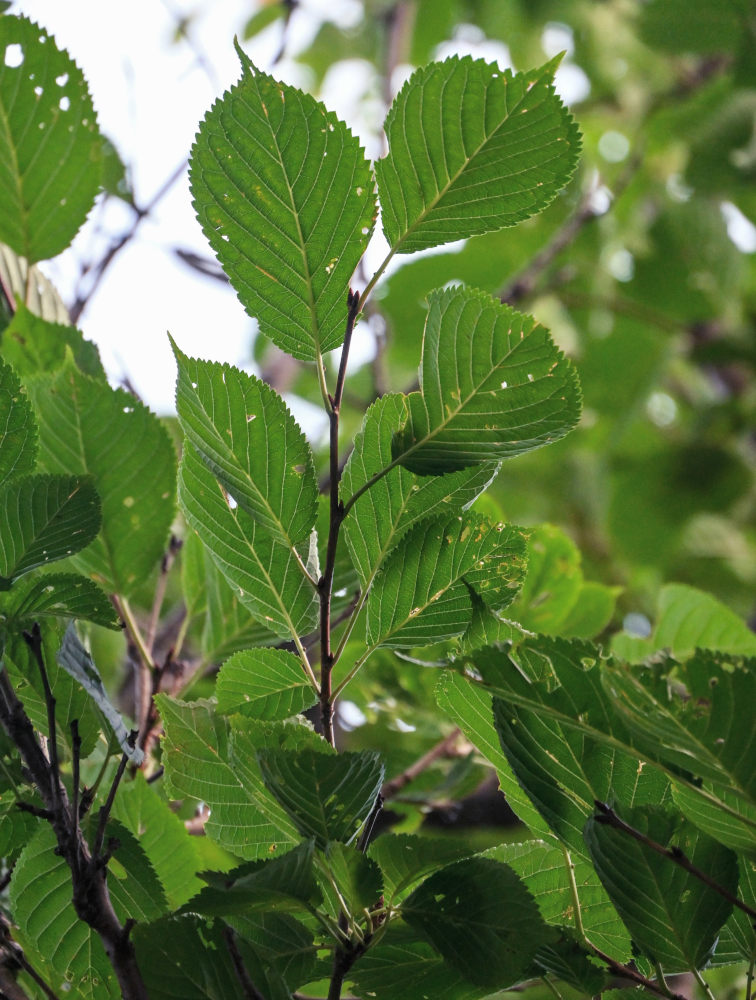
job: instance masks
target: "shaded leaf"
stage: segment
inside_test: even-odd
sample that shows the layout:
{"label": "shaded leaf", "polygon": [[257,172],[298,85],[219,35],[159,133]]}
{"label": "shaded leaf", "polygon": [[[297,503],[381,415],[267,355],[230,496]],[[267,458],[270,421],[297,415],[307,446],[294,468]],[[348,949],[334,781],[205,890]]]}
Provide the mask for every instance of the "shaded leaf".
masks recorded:
{"label": "shaded leaf", "polygon": [[15,583],[3,604],[3,613],[25,628],[33,622],[48,618],[72,618],[89,621],[107,628],[120,629],[121,624],[107,595],[91,579],[75,574],[62,574],[48,573],[41,576],[37,576]]}
{"label": "shaded leaf", "polygon": [[195,875],[200,862],[195,849],[196,839],[190,836],[181,820],[165,801],[156,794],[154,787],[147,783],[141,772],[137,772],[133,781],[121,784],[115,801],[112,816],[131,831],[138,839],[141,847],[160,881],[171,907],[178,907],[202,888],[203,884]]}
{"label": "shaded leaf", "polygon": [[[730,915],[732,904],[684,869],[623,832],[591,818],[586,826],[585,837],[597,872],[637,946],[652,962],[659,962],[668,973],[701,968],[713,952],[720,928]],[[674,846],[682,850],[691,862],[731,893],[736,893],[738,880],[737,859],[731,851],[672,814],[656,807],[619,810],[622,820],[664,846]]]}
{"label": "shaded leaf", "polygon": [[558,59],[528,73],[501,72],[497,65],[466,57],[453,58],[418,69],[405,84],[390,109],[385,125],[389,154],[375,164],[385,235],[396,252],[407,253],[512,225],[542,210],[568,181],[575,168],[580,147],[579,134],[574,122],[555,94],[552,85]]}
{"label": "shaded leaf", "polygon": [[63,366],[69,348],[79,369],[86,374],[96,378],[106,379],[105,372],[100,359],[98,348],[92,341],[86,340],[77,328],[60,322],[53,322],[34,313],[19,301],[16,310],[10,323],[3,333],[0,345],[0,353],[23,378],[43,372],[51,372]]}
{"label": "shaded leaf", "polygon": [[377,587],[372,590],[367,602],[367,639],[369,644],[401,647],[424,646],[461,634],[470,623],[473,609],[473,591],[492,608],[503,609],[513,600],[525,572],[525,533],[518,528],[501,524],[493,525],[480,515],[466,514],[444,522],[432,521],[419,524],[407,535],[400,549],[395,549],[382,568]]}
{"label": "shaded leaf", "polygon": [[27,387],[38,415],[40,430],[40,461],[49,472],[62,471],[91,474],[102,503],[102,528],[99,537],[86,552],[72,561],[77,570],[93,577],[109,591],[128,597],[139,587],[162,558],[175,508],[175,454],[170,438],[156,416],[131,394],[84,375],[70,361],[59,372],[32,380]]}
{"label": "shaded leaf", "polygon": [[369,847],[368,855],[375,861],[382,872],[387,902],[397,903],[416,885],[433,872],[475,852],[473,846],[467,842],[458,838],[418,836],[398,833],[377,838]]}
{"label": "shaded leaf", "polygon": [[0,211],[0,239],[32,263],[55,256],[69,245],[93,205],[101,180],[101,142],[94,109],[83,74],[65,51],[60,51],[50,35],[27,18],[7,15],[0,18],[0,49],[6,56],[0,60],[0,115],[4,123],[0,133],[0,187],[5,193]]}
{"label": "shaded leaf", "polygon": [[206,915],[243,915],[258,911],[268,913],[304,909],[312,901],[318,902],[320,893],[313,874],[314,841],[307,841],[282,856],[270,860],[251,862],[222,875],[204,874],[209,884],[185,906],[185,910]]}
{"label": "shaded leaf", "polygon": [[[316,625],[318,607],[317,593],[301,572],[300,564],[289,548],[274,541],[240,508],[231,508],[221,488],[193,449],[187,449],[182,457],[179,479],[179,500],[190,526],[196,531],[217,565],[249,612],[277,635],[288,638],[309,632]],[[308,560],[307,548],[301,547],[300,560]],[[316,568],[310,563],[311,572]]]}
{"label": "shaded leaf", "polygon": [[47,965],[37,971],[53,980],[65,978],[79,996],[96,1000],[102,997],[120,998],[116,977],[97,934],[77,916],[72,903],[71,873],[64,859],[56,853],[57,843],[51,827],[44,823],[37,831],[23,852],[14,870],[10,891],[11,907],[22,945],[28,939]]}
{"label": "shaded leaf", "polygon": [[245,650],[237,653],[223,664],[216,681],[216,694],[219,712],[226,714],[237,712],[248,717],[268,720],[285,719],[302,712],[317,702],[317,695],[304,673],[301,661],[293,654],[283,650],[262,648],[255,650]]}
{"label": "shaded leaf", "polygon": [[342,344],[347,314],[346,289],[372,231],[375,214],[374,185],[370,169],[359,144],[344,124],[312,97],[257,70],[237,46],[243,68],[242,79],[217,101],[202,123],[190,160],[190,178],[194,205],[204,231],[246,310],[258,319],[262,331],[284,350],[298,358],[309,360]]}
{"label": "shaded leaf", "polygon": [[112,728],[122,750],[137,767],[144,761],[144,751],[136,746],[119,712],[113,705],[104,689],[100,675],[91,657],[79,639],[74,624],[70,623],[67,628],[57,657],[58,662],[84,689],[94,701]]}
{"label": "shaded leaf", "polygon": [[129,829],[115,819],[109,819],[106,835],[118,842],[108,867],[108,889],[115,911],[123,924],[130,918],[144,923],[156,920],[170,908],[157,875],[139,841]]}
{"label": "shaded leaf", "polygon": [[402,904],[402,914],[407,923],[423,934],[446,960],[472,982],[482,986],[505,988],[523,978],[539,947],[554,939],[556,934],[543,922],[535,903],[514,871],[506,865],[485,858],[471,858],[449,866],[430,876]]}
{"label": "shaded leaf", "polygon": [[378,754],[373,752],[345,753],[334,756],[311,749],[297,751],[261,750],[257,755],[265,784],[280,803],[304,837],[314,837],[318,846],[323,849],[329,840],[351,843],[374,805],[383,781],[384,771]]}
{"label": "shaded leaf", "polygon": [[483,292],[458,287],[430,293],[420,372],[420,390],[407,396],[408,420],[393,442],[393,459],[417,474],[437,475],[518,455],[562,438],[577,424],[581,409],[581,393],[575,368],[555,346],[548,331],[531,317],[519,313]]}
{"label": "shaded leaf", "polygon": [[[183,703],[159,694],[156,700],[165,728],[163,751],[169,795],[178,798],[190,797],[208,804],[211,812],[205,826],[206,833],[229,851],[245,859],[269,857],[282,845],[297,844],[301,839],[295,826],[286,813],[267,791],[254,760],[254,752],[269,739],[282,734],[282,728],[266,730],[264,724],[254,721],[254,732],[235,730],[205,702]],[[305,727],[287,725],[286,729],[295,744],[307,739]],[[246,732],[247,740],[240,738]]]}
{"label": "shaded leaf", "polygon": [[12,580],[37,567],[66,558],[91,543],[99,531],[101,520],[100,501],[91,476],[53,475],[34,475],[12,482],[0,491],[0,590],[8,588]]}
{"label": "shaded leaf", "polygon": [[12,367],[0,358],[0,482],[5,482],[13,476],[29,473],[34,469],[37,446],[37,432],[33,412],[17,374]]}
{"label": "shaded leaf", "polygon": [[[325,856],[320,865],[326,876],[321,878],[326,905],[330,911],[332,917],[337,920],[345,905],[347,913],[357,920],[364,919],[364,911],[374,908],[382,903],[383,883],[381,871],[377,864],[354,846],[331,841],[326,848]],[[338,890],[338,895],[334,890],[334,885]]]}
{"label": "shaded leaf", "polygon": [[186,436],[223,487],[242,509],[277,542],[291,547],[307,538],[315,523],[318,491],[310,448],[302,432],[281,397],[264,382],[233,367],[186,357],[172,342],[178,366],[176,400],[179,419]]}
{"label": "shaded leaf", "polygon": [[[437,477],[420,477],[400,466],[395,466],[356,501],[344,522],[345,539],[364,588],[369,587],[386,556],[414,525],[432,516],[443,517],[454,511],[465,510],[490,484],[498,469],[497,463],[489,463],[472,469]],[[384,468],[392,464],[392,438],[407,419],[406,398],[399,394],[386,394],[368,409],[341,479],[341,494],[347,499]]]}

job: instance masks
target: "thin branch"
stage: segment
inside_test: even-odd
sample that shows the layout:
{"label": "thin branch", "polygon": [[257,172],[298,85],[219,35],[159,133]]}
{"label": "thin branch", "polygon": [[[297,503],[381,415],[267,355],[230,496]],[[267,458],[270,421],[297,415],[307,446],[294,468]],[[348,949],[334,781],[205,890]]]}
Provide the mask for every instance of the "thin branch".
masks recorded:
{"label": "thin branch", "polygon": [[72,816],[74,827],[74,838],[78,838],[79,821],[80,779],[80,761],[82,741],[80,737],[78,719],[73,719],[70,724],[72,743],[72,768],[73,772],[72,779]]}
{"label": "thin branch", "polygon": [[716,999],[710,987],[703,977],[700,971],[695,967],[691,970],[694,977],[707,998],[707,1000],[716,1000]]}
{"label": "thin branch", "polygon": [[17,983],[11,974],[8,968],[21,967],[40,988],[49,1000],[60,1000],[60,998],[33,967],[26,957],[20,945],[12,939],[10,924],[4,915],[0,915],[0,997],[9,1000],[28,1000],[27,994]]}
{"label": "thin branch", "polygon": [[[105,803],[99,810],[98,825],[92,852],[95,859],[101,857],[107,823],[114,803],[117,790],[129,760],[128,754],[124,753],[121,757]],[[130,735],[130,743],[134,746],[136,733],[132,731]]]}
{"label": "thin branch", "polygon": [[153,679],[156,668],[155,663],[127,599],[113,594],[111,599],[119,615],[124,621],[129,639],[137,655],[137,663],[135,709],[135,718],[139,735],[139,745],[142,746],[148,731],[153,688]]}
{"label": "thin branch", "polygon": [[187,165],[186,159],[172,173],[149,201],[145,207],[141,208],[134,206],[134,218],[131,226],[119,237],[113,241],[108,249],[98,262],[90,262],[83,267],[79,276],[79,285],[91,271],[93,275],[86,293],[79,291],[69,311],[71,324],[75,325],[101,281],[106,271],[116,257],[134,237],[142,221],[151,214],[160,202],[185,172]]}
{"label": "thin branch", "polygon": [[23,637],[30,649],[39,669],[42,681],[47,712],[48,728],[48,749],[50,760],[50,768],[51,790],[54,800],[57,800],[60,783],[60,775],[57,748],[57,732],[55,714],[56,702],[51,689],[44,660],[41,632],[39,624],[35,621],[31,632],[23,631]]}
{"label": "thin branch", "polygon": [[225,924],[222,933],[233,964],[236,975],[242,988],[242,994],[245,1000],[266,1000],[255,986],[250,977],[242,956],[237,946],[233,929]]}
{"label": "thin branch", "polygon": [[183,545],[183,541],[175,535],[171,535],[169,546],[162,559],[160,573],[157,583],[145,640],[145,647],[147,652],[152,655],[161,612],[167,586],[168,576],[178,553]]}
{"label": "thin branch", "polygon": [[756,920],[756,910],[746,904],[700,869],[693,864],[679,847],[666,848],[643,833],[623,821],[609,805],[597,800],[593,803],[600,812],[594,817],[595,821],[621,831],[662,856],[667,858],[687,871],[733,905],[748,915],[752,921]]}
{"label": "thin branch", "polygon": [[329,397],[330,463],[330,523],[324,572],[318,583],[320,599],[321,676],[320,689],[320,706],[324,736],[330,744],[334,746],[333,717],[333,701],[331,684],[334,656],[331,647],[331,603],[339,533],[345,512],[339,494],[340,475],[339,458],[339,419],[347,368],[350,345],[355,323],[359,314],[360,296],[350,289],[347,298],[347,321],[335,391],[333,397]]}
{"label": "thin branch", "polygon": [[462,733],[458,727],[454,730],[432,747],[429,751],[408,767],[400,774],[384,784],[381,793],[384,800],[388,800],[394,797],[405,787],[431,766],[437,760],[448,755]]}

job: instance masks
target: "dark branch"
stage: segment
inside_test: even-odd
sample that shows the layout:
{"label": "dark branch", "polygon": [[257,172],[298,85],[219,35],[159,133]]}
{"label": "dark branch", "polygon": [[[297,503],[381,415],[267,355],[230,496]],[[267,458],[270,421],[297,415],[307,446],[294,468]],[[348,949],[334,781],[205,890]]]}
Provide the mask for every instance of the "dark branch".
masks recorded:
{"label": "dark branch", "polygon": [[599,812],[594,818],[596,822],[609,826],[622,832],[664,857],[674,862],[749,916],[752,921],[756,920],[756,909],[749,906],[738,898],[700,869],[693,864],[679,847],[666,848],[643,833],[623,821],[610,806],[597,800],[594,803]]}
{"label": "dark branch", "polygon": [[255,986],[250,977],[242,956],[237,946],[234,933],[231,927],[225,925],[223,929],[223,936],[233,964],[235,972],[241,986],[245,1000],[266,1000]]}

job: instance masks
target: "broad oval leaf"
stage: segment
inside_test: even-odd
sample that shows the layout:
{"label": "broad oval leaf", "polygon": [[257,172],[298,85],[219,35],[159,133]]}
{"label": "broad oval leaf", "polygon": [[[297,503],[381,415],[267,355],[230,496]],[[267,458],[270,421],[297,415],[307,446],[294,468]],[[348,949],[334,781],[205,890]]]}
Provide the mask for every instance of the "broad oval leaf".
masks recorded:
{"label": "broad oval leaf", "polygon": [[394,252],[407,253],[512,225],[544,209],[566,183],[575,169],[580,147],[579,129],[552,89],[558,58],[533,71],[514,75],[477,59],[455,57],[415,71],[396,98],[385,123],[389,152],[376,166],[384,230]]}
{"label": "broad oval leaf", "polygon": [[0,358],[0,483],[4,483],[13,476],[25,474],[33,471],[37,450],[37,429],[31,406],[18,376],[12,367]]}
{"label": "broad oval leaf", "polygon": [[86,340],[77,328],[66,323],[54,322],[35,314],[21,302],[19,302],[10,324],[3,332],[0,344],[0,353],[24,379],[42,372],[53,371],[63,366],[69,349],[77,365],[84,373],[105,381],[106,377],[97,347],[93,342]]}
{"label": "broad oval leaf", "polygon": [[259,321],[261,331],[292,356],[309,361],[342,344],[347,316],[346,289],[372,232],[376,212],[373,176],[359,143],[341,121],[310,96],[263,73],[237,48],[243,67],[242,79],[216,102],[201,125],[190,161],[190,180],[195,209],[203,229],[246,310]]}
{"label": "broad oval leaf", "polygon": [[280,396],[266,383],[233,367],[186,357],[173,343],[178,366],[176,400],[179,419],[186,436],[229,495],[277,542],[292,547],[308,536],[316,521],[318,490],[311,451],[304,435]]}
{"label": "broad oval leaf", "polygon": [[303,711],[316,703],[317,695],[304,673],[302,664],[298,657],[285,650],[266,648],[239,651],[224,663],[219,672],[216,684],[216,694],[219,711],[224,714],[239,713],[248,717],[271,721],[286,719]]}
{"label": "broad oval leaf", "polygon": [[539,947],[555,939],[555,932],[545,924],[533,899],[516,873],[507,865],[486,858],[470,858],[449,866],[430,876],[402,904],[402,917],[414,928],[422,933],[445,959],[474,984],[503,989],[523,978]]}
{"label": "broad oval leaf", "polygon": [[39,419],[41,464],[49,471],[72,471],[92,474],[102,502],[102,532],[86,552],[72,560],[77,570],[92,576],[108,590],[128,597],[141,586],[163,556],[175,510],[175,453],[171,440],[156,416],[131,394],[85,375],[70,360],[58,372],[32,379],[27,386]]}
{"label": "broad oval leaf", "polygon": [[[597,872],[638,948],[653,962],[659,962],[668,974],[703,967],[713,952],[720,929],[730,915],[732,903],[680,866],[622,831],[601,823],[598,817],[587,822],[585,836]],[[621,810],[621,818],[642,834],[665,847],[676,846],[700,870],[733,895],[737,892],[738,878],[737,858],[734,853],[676,816],[657,807]]]}
{"label": "broad oval leaf", "polygon": [[101,522],[100,500],[90,476],[34,475],[12,482],[0,492],[0,589],[7,589],[12,580],[35,568],[67,557],[87,546],[97,535]]}
{"label": "broad oval leaf", "polygon": [[[498,471],[497,463],[488,464],[439,477],[420,477],[400,466],[396,466],[370,486],[356,501],[344,522],[345,539],[364,588],[368,588],[385,558],[411,528],[421,521],[433,516],[446,516],[454,511],[465,510],[488,487]],[[342,476],[341,492],[347,499],[383,469],[392,464],[392,437],[407,419],[406,398],[399,394],[386,394],[368,409]]]}
{"label": "broad oval leaf", "polygon": [[51,35],[27,18],[7,15],[0,18],[0,188],[4,192],[0,207],[0,239],[31,263],[57,255],[69,245],[91,208],[100,185],[102,169],[102,142],[92,101],[82,73],[67,53],[58,49]]}
{"label": "broad oval leaf", "polygon": [[291,818],[303,836],[315,838],[317,846],[324,849],[328,841],[352,842],[375,802],[383,782],[384,768],[376,752],[344,753],[333,756],[311,748],[297,751],[261,750],[257,755],[265,784]]}
{"label": "broad oval leaf", "polygon": [[526,561],[525,532],[513,526],[492,524],[479,515],[467,514],[444,521],[432,521],[418,524],[386,561],[377,582],[367,601],[367,641],[372,646],[408,647],[430,645],[458,635],[465,631],[472,617],[474,593],[495,609],[501,609],[511,603],[524,576]]}
{"label": "broad oval leaf", "polygon": [[555,346],[547,330],[530,317],[519,313],[488,295],[475,289],[456,288],[434,291],[429,297],[420,374],[420,390],[408,396],[409,418],[393,442],[393,459],[416,473],[437,475],[518,455],[560,439],[578,423],[581,410],[581,392],[575,367]]}
{"label": "broad oval leaf", "polygon": [[179,500],[188,522],[208,549],[215,563],[231,585],[242,604],[260,621],[278,636],[289,638],[293,635],[304,635],[313,629],[317,619],[317,592],[301,572],[301,565],[306,551],[297,558],[288,547],[273,541],[265,531],[261,530],[246,512],[237,507],[232,509],[221,488],[193,448],[187,448],[182,458],[179,477]]}

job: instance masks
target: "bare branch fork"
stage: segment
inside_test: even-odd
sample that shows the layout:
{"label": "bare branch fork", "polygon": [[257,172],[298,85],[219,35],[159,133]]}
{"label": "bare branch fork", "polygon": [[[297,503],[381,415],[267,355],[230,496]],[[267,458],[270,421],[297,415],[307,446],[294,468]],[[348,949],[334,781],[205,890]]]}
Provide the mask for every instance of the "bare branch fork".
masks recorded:
{"label": "bare branch fork", "polygon": [[117,977],[124,1000],[148,1000],[146,989],[136,962],[135,952],[129,937],[130,926],[121,924],[113,908],[107,886],[107,862],[116,842],[111,841],[102,852],[108,818],[125,765],[125,754],[113,782],[105,806],[101,809],[95,846],[92,850],[84,837],[79,822],[80,801],[78,756],[80,744],[77,726],[72,728],[74,756],[73,802],[69,797],[60,775],[56,738],[55,704],[45,666],[40,627],[36,623],[31,631],[23,634],[41,673],[47,709],[49,732],[49,758],[45,756],[31,722],[4,669],[0,670],[0,722],[8,736],[18,749],[45,806],[44,813],[55,834],[58,851],[70,868],[72,876],[73,904],[78,917],[90,926],[99,936]]}

